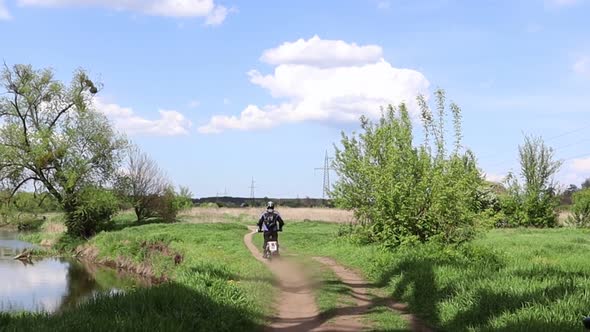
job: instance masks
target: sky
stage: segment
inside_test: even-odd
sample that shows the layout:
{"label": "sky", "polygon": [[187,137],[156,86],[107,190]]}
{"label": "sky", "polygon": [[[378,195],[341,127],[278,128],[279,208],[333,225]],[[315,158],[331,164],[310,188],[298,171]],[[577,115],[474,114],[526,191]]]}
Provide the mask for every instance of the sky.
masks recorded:
{"label": "sky", "polygon": [[590,0],[324,0],[273,1],[259,0],[0,0],[0,57],[8,64],[26,63],[38,68],[52,67],[57,78],[68,82],[76,68],[83,68],[105,86],[95,99],[95,107],[108,116],[116,127],[151,156],[177,185],[189,186],[195,197],[228,195],[249,197],[252,178],[256,197],[321,197],[323,173],[314,169],[323,166],[326,150],[331,156],[343,132],[359,130],[359,116],[379,117],[381,105],[405,103],[416,113],[415,98],[419,93],[430,97],[435,88],[445,89],[448,100],[456,102],[463,111],[464,146],[474,151],[487,178],[498,181],[510,171],[518,171],[518,146],[527,134],[542,136],[564,163],[556,178],[562,185],[579,184],[590,175],[590,73]]}

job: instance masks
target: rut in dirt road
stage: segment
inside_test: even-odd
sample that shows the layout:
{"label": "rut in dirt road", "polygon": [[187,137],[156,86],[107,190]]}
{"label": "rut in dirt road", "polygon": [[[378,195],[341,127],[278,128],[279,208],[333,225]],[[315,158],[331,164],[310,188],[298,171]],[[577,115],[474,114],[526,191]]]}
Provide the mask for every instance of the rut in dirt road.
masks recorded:
{"label": "rut in dirt road", "polygon": [[345,332],[350,331],[359,331],[363,330],[363,326],[357,321],[344,316],[337,315],[320,315],[315,302],[313,281],[305,272],[305,268],[299,264],[285,259],[276,259],[270,262],[262,258],[259,250],[252,242],[252,238],[255,233],[255,229],[253,232],[246,234],[244,238],[244,242],[253,255],[259,260],[266,264],[273,273],[279,282],[281,293],[279,297],[277,317],[274,317],[271,324],[267,329],[269,331],[279,331],[283,332],[298,331],[314,331],[318,332],[339,331]]}

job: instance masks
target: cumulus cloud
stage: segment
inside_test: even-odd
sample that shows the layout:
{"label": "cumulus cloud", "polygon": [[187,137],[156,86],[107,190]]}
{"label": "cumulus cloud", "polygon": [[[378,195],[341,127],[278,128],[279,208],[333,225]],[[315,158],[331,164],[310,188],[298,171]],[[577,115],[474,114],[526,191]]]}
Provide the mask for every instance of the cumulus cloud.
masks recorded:
{"label": "cumulus cloud", "polygon": [[206,24],[216,25],[224,21],[228,11],[224,6],[216,5],[213,0],[18,0],[19,5],[24,6],[51,7],[82,6],[104,7],[116,10],[124,10],[157,16],[178,17],[206,17]]}
{"label": "cumulus cloud", "polygon": [[107,103],[98,97],[93,101],[97,110],[104,114],[113,121],[116,128],[130,135],[144,135],[167,136],[172,136],[185,135],[189,133],[189,129],[192,125],[191,121],[185,118],[183,114],[173,110],[159,110],[159,119],[152,120],[146,119],[136,114],[131,108],[123,107],[113,103]]}
{"label": "cumulus cloud", "polygon": [[0,0],[0,21],[5,20],[9,20],[12,18],[9,12],[4,3],[4,0]]}
{"label": "cumulus cloud", "polygon": [[362,46],[338,40],[322,40],[315,35],[312,39],[283,44],[277,48],[265,51],[261,60],[276,65],[273,73],[265,75],[256,70],[251,70],[248,75],[252,83],[265,89],[275,98],[281,99],[282,103],[263,106],[249,105],[237,116],[216,115],[212,117],[209,123],[199,128],[200,133],[218,133],[228,129],[248,130],[274,127],[284,123],[291,123],[307,121],[328,121],[347,122],[357,121],[360,116],[378,117],[381,113],[381,106],[407,102],[411,111],[416,110],[415,101],[417,94],[427,92],[429,83],[421,73],[415,70],[395,68],[381,57],[382,53],[380,46]]}
{"label": "cumulus cloud", "polygon": [[349,43],[339,40],[322,40],[316,35],[308,40],[300,39],[294,42],[285,42],[277,48],[266,50],[261,57],[261,61],[274,65],[294,64],[301,65],[307,65],[319,67],[330,67],[360,65],[377,62],[382,56],[382,48],[376,45],[359,46],[354,43]]}
{"label": "cumulus cloud", "polygon": [[589,76],[590,78],[590,56],[580,56],[575,62],[573,66],[573,68],[574,72],[580,75]]}

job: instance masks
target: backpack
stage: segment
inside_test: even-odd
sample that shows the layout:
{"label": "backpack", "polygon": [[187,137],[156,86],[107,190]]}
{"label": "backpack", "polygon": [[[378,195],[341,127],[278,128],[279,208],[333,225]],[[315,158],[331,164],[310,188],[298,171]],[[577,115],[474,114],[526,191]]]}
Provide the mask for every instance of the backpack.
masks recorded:
{"label": "backpack", "polygon": [[263,222],[266,227],[269,231],[276,230],[277,224],[277,214],[276,214],[273,212],[266,212],[263,217]]}

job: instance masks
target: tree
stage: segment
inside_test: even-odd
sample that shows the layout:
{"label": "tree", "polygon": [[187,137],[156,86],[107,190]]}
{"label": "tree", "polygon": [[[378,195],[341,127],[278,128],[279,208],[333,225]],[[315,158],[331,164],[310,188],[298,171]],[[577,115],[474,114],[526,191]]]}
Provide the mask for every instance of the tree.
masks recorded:
{"label": "tree", "polygon": [[586,227],[590,226],[590,188],[588,188],[577,192],[573,194],[573,204],[571,208],[571,216],[568,218],[570,223],[580,227]]}
{"label": "tree", "polygon": [[588,178],[581,184],[581,188],[584,189],[590,189],[590,178]]}
{"label": "tree", "polygon": [[572,198],[573,194],[580,190],[576,185],[572,184],[570,184],[567,189],[565,189],[561,195],[561,204],[568,205],[572,204]]}
{"label": "tree", "polygon": [[170,182],[166,177],[158,165],[147,153],[143,152],[136,146],[132,146],[128,150],[126,161],[126,166],[120,175],[116,186],[119,193],[125,198],[130,200],[135,212],[138,222],[142,222],[148,218],[156,216],[158,207],[164,205],[160,201],[162,197],[166,195],[167,191],[171,186]]}
{"label": "tree", "polygon": [[353,210],[361,225],[359,233],[365,242],[379,242],[391,247],[410,242],[425,242],[437,237],[445,242],[459,242],[469,239],[473,234],[473,227],[477,210],[477,191],[483,180],[476,166],[474,157],[469,151],[461,152],[461,113],[458,106],[451,104],[450,108],[455,135],[452,148],[446,146],[444,118],[449,114],[445,102],[445,94],[439,89],[436,93],[437,114],[433,114],[423,96],[418,97],[426,139],[421,146],[414,146],[412,124],[405,103],[397,107],[389,106],[377,123],[373,123],[365,117],[361,117],[361,134],[354,134],[350,137],[342,133],[341,148],[336,147],[334,167],[339,176],[332,193],[337,206]]}
{"label": "tree", "polygon": [[518,177],[513,174],[509,175],[507,182],[510,189],[508,197],[504,197],[504,205],[508,208],[507,214],[511,220],[512,224],[525,226],[542,227],[553,227],[557,225],[558,218],[556,210],[558,203],[553,177],[561,167],[562,162],[554,159],[554,150],[547,146],[541,138],[527,136],[523,145],[519,146],[519,157],[521,168],[520,177],[524,183],[521,185]]}
{"label": "tree", "polygon": [[121,153],[126,144],[125,140],[115,133],[105,116],[93,109],[92,98],[99,90],[82,69],[75,72],[69,87],[54,79],[53,73],[50,69],[36,70],[27,65],[16,65],[11,68],[5,66],[0,79],[0,84],[6,89],[4,96],[0,98],[0,183],[12,196],[20,189],[27,186],[36,190],[45,190],[56,199],[66,214],[66,226],[70,234],[81,236],[90,236],[96,230],[84,226],[85,220],[78,218],[75,212],[85,202],[78,196],[86,187],[101,186],[110,183],[121,160]]}

